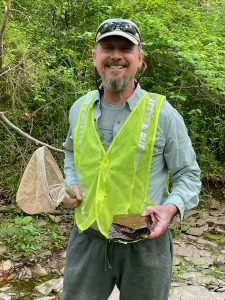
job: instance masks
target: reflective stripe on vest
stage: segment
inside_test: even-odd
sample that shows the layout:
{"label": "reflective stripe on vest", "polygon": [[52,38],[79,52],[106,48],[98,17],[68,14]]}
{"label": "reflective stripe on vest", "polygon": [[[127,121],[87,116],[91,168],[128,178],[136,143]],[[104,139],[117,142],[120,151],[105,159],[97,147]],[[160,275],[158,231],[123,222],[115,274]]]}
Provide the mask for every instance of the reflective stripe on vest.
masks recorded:
{"label": "reflective stripe on vest", "polygon": [[160,112],[165,96],[146,92],[129,115],[114,138],[107,151],[104,149],[94,123],[94,110],[93,105],[96,93],[96,91],[87,94],[81,106],[74,134],[74,158],[75,166],[78,182],[83,198],[80,207],[75,209],[75,221],[81,232],[89,227],[96,221],[99,229],[104,236],[108,238],[108,230],[112,222],[113,216],[117,214],[142,213],[145,202],[148,206],[153,204],[147,197],[149,179],[155,140],[158,124],[158,120]]}

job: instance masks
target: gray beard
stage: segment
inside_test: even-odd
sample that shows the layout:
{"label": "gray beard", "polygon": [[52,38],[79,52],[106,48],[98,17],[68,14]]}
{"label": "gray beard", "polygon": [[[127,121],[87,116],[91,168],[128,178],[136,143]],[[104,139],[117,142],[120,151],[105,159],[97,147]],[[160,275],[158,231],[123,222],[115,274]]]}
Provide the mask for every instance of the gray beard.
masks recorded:
{"label": "gray beard", "polygon": [[104,87],[111,91],[115,92],[119,92],[124,90],[127,86],[129,82],[129,76],[124,76],[126,77],[116,80],[111,80],[106,77],[102,78],[103,84]]}

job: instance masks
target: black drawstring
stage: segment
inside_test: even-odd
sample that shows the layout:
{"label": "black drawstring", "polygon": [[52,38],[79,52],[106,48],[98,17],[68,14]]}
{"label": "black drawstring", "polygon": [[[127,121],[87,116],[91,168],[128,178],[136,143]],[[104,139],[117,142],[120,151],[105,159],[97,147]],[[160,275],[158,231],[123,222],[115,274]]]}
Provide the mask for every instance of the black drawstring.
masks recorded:
{"label": "black drawstring", "polygon": [[104,250],[104,271],[107,271],[108,269],[112,270],[112,265],[111,267],[110,258],[113,256],[111,255],[110,254],[112,250],[112,247],[110,247],[111,241],[105,237],[98,231],[92,228],[88,228],[88,229],[83,232],[83,233],[88,235],[94,238],[103,239],[105,240],[104,245],[105,243]]}
{"label": "black drawstring", "polygon": [[109,254],[110,247],[109,249],[110,244],[110,240],[106,239],[105,246],[105,260],[104,267],[104,271],[107,271],[107,267],[108,268],[112,270],[112,267],[110,263],[110,252]]}

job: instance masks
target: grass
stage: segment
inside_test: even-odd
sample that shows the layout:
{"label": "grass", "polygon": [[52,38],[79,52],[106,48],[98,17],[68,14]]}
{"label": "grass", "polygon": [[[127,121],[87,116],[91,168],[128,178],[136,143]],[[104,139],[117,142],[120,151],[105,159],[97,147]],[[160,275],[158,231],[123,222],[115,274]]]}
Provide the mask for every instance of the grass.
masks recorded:
{"label": "grass", "polygon": [[65,241],[67,238],[66,234],[62,230],[60,224],[56,224],[48,219],[45,226],[39,227],[35,225],[35,221],[38,217],[15,215],[13,214],[4,219],[0,225],[0,238],[2,246],[6,246],[7,250],[4,254],[4,259],[8,259],[12,260],[19,256],[24,258],[29,261],[38,261],[44,256],[50,256],[52,251],[55,249],[61,249],[65,247]]}
{"label": "grass", "polygon": [[208,240],[215,242],[223,246],[225,246],[225,236],[223,235],[218,234],[204,233],[203,237]]}

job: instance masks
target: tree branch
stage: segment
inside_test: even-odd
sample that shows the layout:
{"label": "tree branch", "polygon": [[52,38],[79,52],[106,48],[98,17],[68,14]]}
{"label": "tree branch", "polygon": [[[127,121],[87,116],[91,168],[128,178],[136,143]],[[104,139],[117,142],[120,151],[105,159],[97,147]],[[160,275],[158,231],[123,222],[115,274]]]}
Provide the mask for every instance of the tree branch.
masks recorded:
{"label": "tree branch", "polygon": [[11,0],[7,0],[7,3],[5,7],[5,12],[3,18],[2,26],[0,30],[0,74],[2,73],[3,67],[3,38],[6,27],[8,21],[11,5]]}
{"label": "tree branch", "polygon": [[7,70],[4,70],[4,72],[0,73],[0,77],[4,75],[4,74],[16,69],[22,64],[26,54],[27,54],[28,48],[29,50],[30,45],[28,45],[28,46],[24,52],[23,56],[22,57],[18,63],[19,64],[17,64],[13,67],[11,69],[10,65]]}
{"label": "tree branch", "polygon": [[26,15],[26,14],[19,10],[11,8],[11,11],[15,11],[20,13],[21,14],[29,21],[30,21],[30,17]]}
{"label": "tree branch", "polygon": [[8,120],[6,116],[5,116],[3,112],[0,112],[0,119],[4,121],[9,127],[13,129],[23,137],[31,142],[37,144],[35,145],[40,145],[45,146],[49,149],[57,152],[64,153],[64,150],[57,148],[56,148],[52,146],[42,142],[34,138],[28,134],[23,131]]}

